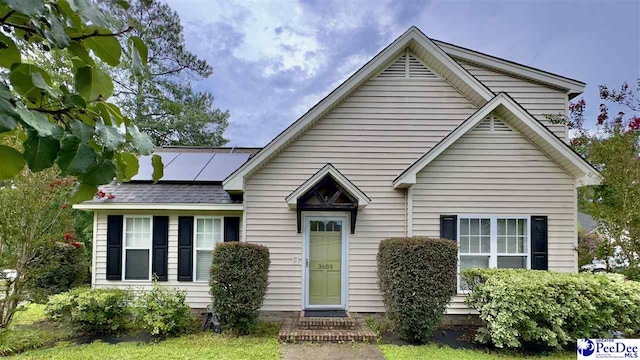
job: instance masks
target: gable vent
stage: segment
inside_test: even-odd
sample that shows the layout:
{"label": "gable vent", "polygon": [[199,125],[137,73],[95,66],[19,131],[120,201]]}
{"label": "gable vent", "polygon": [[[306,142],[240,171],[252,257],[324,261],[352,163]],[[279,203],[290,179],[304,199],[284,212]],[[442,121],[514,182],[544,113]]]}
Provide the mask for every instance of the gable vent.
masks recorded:
{"label": "gable vent", "polygon": [[505,133],[513,131],[504,123],[493,115],[489,115],[489,116],[481,121],[473,130],[475,132]]}
{"label": "gable vent", "polygon": [[436,75],[432,71],[427,68],[417,59],[411,55],[409,55],[409,78],[430,78],[435,79]]}
{"label": "gable vent", "polygon": [[407,51],[406,53],[399,58],[379,75],[378,78],[391,78],[395,79],[402,78],[429,79],[436,79],[437,77],[431,70],[426,67],[415,57]]}
{"label": "gable vent", "polygon": [[386,70],[381,73],[378,77],[383,78],[404,78],[406,69],[406,55],[403,55],[395,62],[389,66]]}

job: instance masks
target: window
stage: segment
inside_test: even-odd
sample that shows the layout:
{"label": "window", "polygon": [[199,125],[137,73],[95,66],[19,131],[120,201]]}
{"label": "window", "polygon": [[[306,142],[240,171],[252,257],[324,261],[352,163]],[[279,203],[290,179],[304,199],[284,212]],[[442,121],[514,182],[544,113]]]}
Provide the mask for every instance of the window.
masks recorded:
{"label": "window", "polygon": [[150,280],[151,266],[150,258],[152,242],[152,217],[125,217],[124,242],[124,249],[123,253],[124,259],[123,264],[124,268],[125,280]]}
{"label": "window", "polygon": [[195,245],[194,249],[195,253],[194,260],[194,267],[195,281],[208,281],[209,277],[209,272],[213,257],[213,253],[216,243],[222,242],[222,218],[214,218],[209,217],[205,218],[196,218],[195,225]]}
{"label": "window", "polygon": [[[459,246],[459,271],[474,268],[529,268],[528,246],[529,241],[528,224],[528,217],[482,216],[475,217],[459,216],[458,242]],[[468,286],[459,278],[459,290],[467,290]]]}

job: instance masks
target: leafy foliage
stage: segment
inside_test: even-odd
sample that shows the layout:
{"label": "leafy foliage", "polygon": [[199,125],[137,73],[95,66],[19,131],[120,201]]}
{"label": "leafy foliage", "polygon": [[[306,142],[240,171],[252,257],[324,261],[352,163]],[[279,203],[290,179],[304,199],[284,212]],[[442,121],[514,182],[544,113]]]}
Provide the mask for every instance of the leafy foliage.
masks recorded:
{"label": "leafy foliage", "polygon": [[50,320],[66,323],[70,325],[77,331],[92,334],[109,334],[121,332],[128,326],[131,315],[131,306],[132,296],[131,292],[120,289],[109,289],[77,288],[67,292],[51,296],[46,304],[45,313]]}
{"label": "leafy foliage", "polygon": [[442,317],[445,307],[456,290],[457,245],[450,240],[413,237],[415,238],[393,238],[384,240],[380,242],[377,258],[378,270],[378,282],[387,314],[395,329],[406,340],[415,343],[421,343],[427,340],[438,325]]}
{"label": "leafy foliage", "polygon": [[557,121],[567,123],[572,132],[571,146],[599,169],[602,176],[602,185],[581,189],[579,199],[580,210],[592,215],[599,224],[599,229],[605,237],[612,240],[611,247],[619,246],[630,272],[640,273],[640,185],[640,111],[640,79],[637,86],[634,90],[626,82],[618,89],[612,89],[604,85],[598,86],[601,100],[595,129],[589,129],[585,125],[586,102],[582,99],[578,100],[570,105],[570,114],[568,118],[558,117]]}
{"label": "leafy foliage", "polygon": [[268,283],[268,274],[270,262],[268,249],[264,246],[241,242],[230,242],[217,245],[214,251],[210,275],[211,294],[213,298],[213,304],[220,317],[221,325],[226,328],[241,334],[247,334],[254,330],[256,325],[260,307],[265,297]]}
{"label": "leafy foliage", "polygon": [[[5,145],[0,147],[3,164],[0,174],[1,181],[18,175],[26,164],[34,173],[57,165],[62,174],[75,176],[80,181],[71,200],[78,201],[90,199],[97,190],[98,185],[110,182],[114,177],[121,181],[131,179],[131,162],[117,161],[125,154],[148,155],[154,150],[148,136],[140,132],[134,123],[109,101],[114,89],[112,78],[102,67],[121,65],[123,51],[117,37],[130,32],[131,28],[113,29],[101,11],[89,0],[51,0],[9,1],[0,1],[0,60],[0,71],[3,75],[0,81],[0,136],[12,135],[18,138],[21,146],[13,146],[13,151]],[[128,56],[136,57],[136,71],[146,64],[148,50],[142,41],[134,39],[127,51]],[[52,59],[60,68],[53,70],[34,65],[33,59]],[[117,6],[127,7],[126,2],[114,1]]]}
{"label": "leafy foliage", "polygon": [[[156,145],[207,146],[223,146],[228,140],[222,136],[228,124],[229,113],[214,107],[214,98],[209,92],[193,92],[191,82],[209,77],[212,73],[212,67],[204,60],[200,59],[186,49],[183,34],[183,29],[178,14],[165,3],[155,0],[131,0],[131,9],[125,10],[112,1],[101,1],[100,5],[109,15],[108,21],[116,28],[131,26],[132,30],[128,39],[121,37],[121,44],[124,49],[137,46],[143,42],[148,45],[148,52],[134,53],[118,66],[109,71],[116,84],[115,95],[124,113],[133,118],[142,131],[150,135]],[[149,59],[146,68],[140,65],[140,58]],[[133,73],[126,70],[133,68]]]}
{"label": "leafy foliage", "polygon": [[602,259],[607,258],[609,247],[605,239],[596,232],[586,233],[584,229],[580,228],[578,232],[578,269],[585,265],[592,264],[594,259]]}
{"label": "leafy foliage", "polygon": [[[67,291],[78,286],[89,284],[89,263],[86,256],[84,246],[76,241],[72,244],[66,243],[57,243],[52,246],[41,247],[37,253],[34,261],[29,266],[26,272],[26,282],[25,286],[29,294],[30,299],[38,303],[44,303],[52,295]],[[71,240],[71,235],[69,234],[69,240]]]}
{"label": "leafy foliage", "polygon": [[474,289],[467,299],[468,303],[479,312],[486,325],[479,330],[476,337],[479,341],[493,344],[498,347],[520,347],[527,344],[560,348],[579,338],[608,338],[612,336],[611,331],[622,331],[631,336],[640,334],[640,283],[626,280],[621,275],[583,273],[579,274],[557,273],[547,271],[499,269],[474,269],[462,271],[465,280]]}
{"label": "leafy foliage", "polygon": [[30,271],[38,264],[45,261],[50,254],[46,249],[51,249],[59,242],[66,242],[65,234],[73,233],[73,216],[71,208],[65,204],[73,182],[71,178],[60,179],[57,172],[51,168],[36,174],[24,170],[11,181],[0,183],[0,269],[15,269],[15,276],[5,277],[6,273],[0,273],[0,279],[6,284],[1,288],[0,303],[0,328],[7,328],[12,320],[18,304],[25,300],[29,284]]}
{"label": "leafy foliage", "polygon": [[186,296],[184,291],[175,290],[159,286],[155,280],[151,291],[143,291],[135,301],[134,310],[134,315],[136,322],[142,325],[142,328],[152,335],[168,336],[184,333],[190,328],[193,323],[194,319],[190,311],[190,307],[186,302]]}

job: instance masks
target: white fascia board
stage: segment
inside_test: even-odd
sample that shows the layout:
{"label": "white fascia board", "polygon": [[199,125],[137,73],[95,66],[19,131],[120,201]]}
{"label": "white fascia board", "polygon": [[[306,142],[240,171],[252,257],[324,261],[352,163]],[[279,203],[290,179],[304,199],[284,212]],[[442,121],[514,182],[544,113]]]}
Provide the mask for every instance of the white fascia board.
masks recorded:
{"label": "white fascia board", "polygon": [[470,130],[500,105],[504,106],[506,109],[512,113],[526,125],[537,133],[543,140],[551,145],[556,151],[569,160],[582,171],[584,175],[576,179],[576,187],[590,185],[596,185],[600,183],[600,176],[596,170],[582,158],[570,149],[559,139],[552,134],[549,129],[520,108],[513,100],[504,93],[500,93],[483,107],[475,113],[433,148],[431,149],[404,171],[393,183],[394,188],[405,188],[416,183],[416,175],[420,171],[461,137]]}
{"label": "white fascia board", "polygon": [[550,73],[514,63],[488,55],[439,41],[435,40],[433,41],[449,55],[455,58],[479,64],[525,78],[546,84],[566,90],[570,94],[579,94],[584,91],[586,84],[581,82]]}
{"label": "white fascia board", "polygon": [[106,202],[100,203],[87,202],[73,205],[73,209],[86,210],[181,210],[226,211],[240,211],[244,210],[244,204],[188,204],[184,203],[180,204],[170,203],[118,203]]}
{"label": "white fascia board", "polygon": [[328,174],[329,174],[347,191],[358,200],[358,207],[363,208],[369,204],[370,200],[365,194],[334,167],[330,164],[327,164],[307,180],[289,195],[285,200],[287,204],[290,208],[296,208],[298,198],[303,195],[319,181]]}
{"label": "white fascia board", "polygon": [[244,178],[253,169],[271,158],[276,152],[301,133],[311,124],[317,120],[328,110],[340,102],[342,98],[354,90],[371,77],[376,74],[380,67],[391,60],[408,46],[412,40],[416,42],[427,50],[440,62],[449,69],[472,89],[488,102],[495,95],[447,54],[437,45],[416,27],[412,27],[382,51],[295,122],[281,133],[261,150],[223,181],[223,189],[227,191],[244,191]]}

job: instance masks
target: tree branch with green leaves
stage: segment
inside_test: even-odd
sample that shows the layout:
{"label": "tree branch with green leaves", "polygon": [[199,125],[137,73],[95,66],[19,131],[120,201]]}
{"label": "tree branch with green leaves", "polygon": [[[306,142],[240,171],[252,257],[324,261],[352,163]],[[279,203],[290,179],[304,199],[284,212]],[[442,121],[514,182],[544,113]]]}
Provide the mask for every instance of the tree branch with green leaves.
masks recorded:
{"label": "tree branch with green leaves", "polygon": [[[126,55],[118,38],[133,31],[132,25],[115,29],[99,8],[89,0],[0,0],[0,76],[0,137],[10,136],[19,139],[20,146],[0,145],[0,158],[4,159],[0,171],[0,180],[12,179],[26,167],[34,173],[57,166],[62,174],[75,177],[78,181],[70,199],[75,202],[91,199],[97,191],[97,187],[116,179],[121,182],[129,180],[138,172],[138,155],[151,155],[155,147],[149,136],[140,131],[134,121],[125,115],[111,99],[114,89],[113,80],[106,69],[128,63],[133,74],[141,74],[147,64],[148,48],[140,37],[128,36],[126,43]],[[52,72],[35,64],[38,59],[50,57],[53,49],[71,61],[61,62],[66,67],[63,71],[72,75],[67,83],[57,84],[52,80]],[[162,172],[162,162],[155,160],[154,165],[155,181]],[[113,1],[125,13],[130,7],[125,1]]]}

